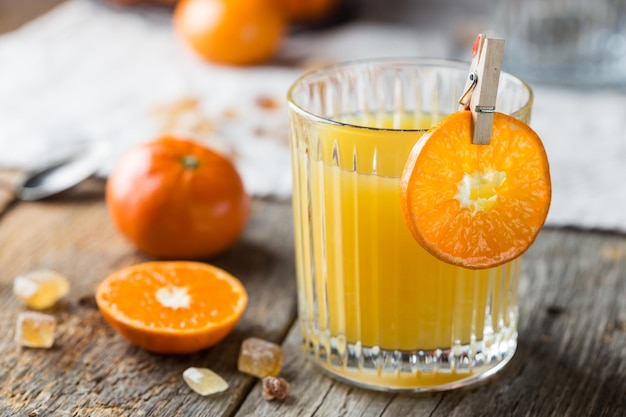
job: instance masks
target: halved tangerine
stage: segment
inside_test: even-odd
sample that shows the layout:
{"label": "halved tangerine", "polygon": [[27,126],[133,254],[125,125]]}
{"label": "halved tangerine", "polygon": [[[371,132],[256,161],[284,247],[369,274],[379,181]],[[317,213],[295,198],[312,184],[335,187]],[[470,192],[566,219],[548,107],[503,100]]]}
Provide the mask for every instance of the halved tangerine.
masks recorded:
{"label": "halved tangerine", "polygon": [[415,239],[429,252],[440,259],[452,264],[473,269],[493,267],[518,257],[530,247],[545,222],[551,201],[551,185],[548,159],[540,138],[528,125],[510,116],[495,112],[491,141],[488,145],[471,144],[472,120],[471,111],[461,111],[449,115],[423,135],[413,148],[401,177],[401,190],[402,208],[406,223]]}
{"label": "halved tangerine", "polygon": [[155,353],[182,354],[195,352],[216,344],[232,331],[243,313],[247,304],[248,297],[244,287],[239,280],[221,269],[204,263],[181,261],[163,262],[165,261],[141,263],[118,271],[103,280],[97,288],[96,301],[100,311],[108,323],[119,333],[135,345]]}

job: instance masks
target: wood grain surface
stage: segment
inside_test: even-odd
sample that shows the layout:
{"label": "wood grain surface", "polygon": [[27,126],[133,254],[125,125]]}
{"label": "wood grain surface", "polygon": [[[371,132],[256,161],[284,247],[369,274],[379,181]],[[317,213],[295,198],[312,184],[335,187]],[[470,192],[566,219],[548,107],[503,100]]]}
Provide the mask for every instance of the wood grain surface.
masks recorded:
{"label": "wood grain surface", "polygon": [[[0,304],[3,310],[0,323],[0,416],[24,415],[34,411],[47,416],[193,416],[232,415],[253,385],[254,379],[238,372],[236,366],[240,343],[245,337],[254,336],[281,343],[295,318],[295,282],[289,205],[256,201],[253,206],[253,215],[241,240],[232,250],[209,261],[240,278],[250,295],[248,308],[236,330],[216,348],[188,356],[154,355],[131,346],[108,327],[95,307],[94,292],[97,285],[112,270],[150,259],[134,250],[113,228],[100,193],[82,190],[45,202],[12,204],[0,219],[0,266]],[[13,340],[17,313],[28,310],[12,296],[12,280],[19,274],[36,268],[51,268],[68,276],[72,284],[71,292],[59,305],[49,311],[58,321],[56,342],[52,350],[20,348]],[[209,398],[200,397],[187,388],[182,379],[182,371],[190,366],[209,367],[224,377],[232,387],[227,393]]]}
{"label": "wood grain surface", "polygon": [[[520,343],[516,355],[500,374],[477,387],[444,393],[414,395],[371,392],[337,382],[316,369],[301,351],[297,323],[290,204],[256,199],[251,220],[242,239],[232,250],[209,261],[239,276],[250,293],[250,306],[234,333],[216,347],[193,355],[179,356],[153,355],[130,345],[107,326],[96,309],[93,296],[97,283],[113,270],[150,259],[137,252],[114,231],[102,198],[102,182],[93,180],[72,191],[45,202],[8,204],[0,216],[0,392],[0,415],[81,416],[443,416],[624,416],[626,411],[626,242],[625,236],[570,230],[544,230],[524,258],[520,288]],[[70,277],[73,289],[62,303],[50,311],[59,321],[57,340],[51,350],[19,348],[13,340],[16,315],[25,309],[12,295],[11,284],[15,275],[39,267],[54,268]],[[257,336],[283,344],[286,361],[281,375],[291,383],[290,396],[283,402],[265,402],[258,381],[235,370],[240,341],[249,336]],[[180,375],[188,366],[206,366],[222,374],[232,387],[225,393],[204,399],[188,389]]]}
{"label": "wood grain surface", "polygon": [[375,393],[351,387],[323,376],[300,352],[297,329],[293,329],[285,343],[287,362],[284,369],[285,376],[292,381],[292,398],[282,404],[265,403],[261,398],[259,384],[255,387],[237,415],[316,416],[524,416],[624,416],[626,411],[626,239],[622,236],[567,230],[544,230],[532,248],[524,256],[520,286],[520,342],[515,356],[500,374],[477,387],[444,393],[418,395]]}

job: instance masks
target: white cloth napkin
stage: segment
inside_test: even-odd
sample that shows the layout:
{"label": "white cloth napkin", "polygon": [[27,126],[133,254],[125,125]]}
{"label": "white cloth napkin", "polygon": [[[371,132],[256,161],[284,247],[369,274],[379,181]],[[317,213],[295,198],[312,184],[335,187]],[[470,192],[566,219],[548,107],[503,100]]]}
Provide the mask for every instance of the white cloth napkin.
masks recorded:
{"label": "white cloth napkin", "polygon": [[[323,31],[292,33],[285,41],[277,58],[266,65],[250,67],[233,67],[210,65],[196,57],[179,42],[171,28],[171,12],[161,9],[136,9],[120,8],[92,0],[69,0],[49,13],[14,32],[0,38],[0,166],[34,169],[61,159],[86,143],[96,142],[106,147],[99,174],[106,176],[121,153],[134,144],[152,139],[166,131],[192,136],[233,156],[248,190],[255,195],[289,198],[291,186],[285,95],[292,82],[309,68],[331,62],[382,56],[411,56],[452,57],[454,49],[453,41],[408,26],[367,22],[354,22]],[[532,125],[543,139],[551,162],[554,198],[547,224],[626,231],[626,92],[586,90],[579,91],[535,86],[535,102]]]}

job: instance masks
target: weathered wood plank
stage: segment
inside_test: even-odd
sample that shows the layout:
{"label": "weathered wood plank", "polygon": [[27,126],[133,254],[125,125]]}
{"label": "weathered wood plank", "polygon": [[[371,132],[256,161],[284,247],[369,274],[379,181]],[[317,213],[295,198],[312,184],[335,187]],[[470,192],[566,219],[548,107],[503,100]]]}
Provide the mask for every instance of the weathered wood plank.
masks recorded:
{"label": "weathered wood plank", "polygon": [[23,180],[24,176],[23,172],[17,170],[0,168],[0,216],[16,198],[16,190],[19,183]]}
{"label": "weathered wood plank", "polygon": [[499,375],[476,387],[443,393],[410,395],[369,392],[334,381],[315,369],[300,351],[300,338],[295,325],[284,345],[286,358],[283,376],[291,382],[290,397],[283,403],[262,400],[260,383],[256,384],[237,415],[246,416],[326,416],[530,416],[625,416],[626,410],[626,236],[559,230],[545,230],[525,257],[520,288],[520,343],[516,355]]}
{"label": "weathered wood plank", "polygon": [[[331,379],[315,367],[301,351],[299,328],[295,324],[283,346],[286,360],[280,375],[290,382],[289,396],[283,402],[277,401],[266,402],[262,397],[261,383],[257,383],[236,416],[380,416],[400,395],[363,390]],[[410,399],[408,404],[412,412],[403,414],[390,414],[391,416],[414,415],[427,415],[436,408],[443,394],[430,394],[421,396],[422,400],[418,402],[409,396],[404,396]]]}
{"label": "weathered wood plank", "polygon": [[[37,203],[18,203],[0,218],[0,393],[0,416],[25,415],[33,410],[47,416],[205,416],[230,415],[238,408],[255,380],[236,371],[236,361],[240,343],[246,337],[254,335],[278,342],[282,341],[295,316],[295,287],[291,230],[290,207],[286,204],[254,201],[252,218],[241,241],[230,251],[209,261],[239,276],[250,294],[249,306],[236,330],[217,347],[192,355],[177,357],[151,354],[129,345],[108,327],[95,307],[93,295],[97,283],[114,269],[149,259],[136,251],[117,234],[110,223],[101,194],[73,195],[71,201],[60,199]],[[26,309],[12,297],[11,282],[17,274],[39,267],[52,268],[67,275],[72,281],[72,292],[52,312],[59,322],[55,346],[50,350],[27,349],[16,346],[13,340],[15,319],[19,312]],[[208,398],[201,397],[190,391],[182,381],[181,372],[189,366],[207,366],[221,374],[232,385],[228,392]]]}

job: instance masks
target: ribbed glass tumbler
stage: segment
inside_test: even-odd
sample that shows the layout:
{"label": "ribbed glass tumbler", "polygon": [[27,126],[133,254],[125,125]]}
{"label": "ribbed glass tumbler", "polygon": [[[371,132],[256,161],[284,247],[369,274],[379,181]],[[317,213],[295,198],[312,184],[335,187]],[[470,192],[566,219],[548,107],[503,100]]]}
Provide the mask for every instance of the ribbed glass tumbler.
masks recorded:
{"label": "ribbed glass tumbler", "polygon": [[[322,369],[338,379],[371,389],[398,391],[430,391],[456,388],[482,379],[496,372],[513,356],[517,342],[519,260],[487,270],[469,270],[447,264],[431,256],[413,239],[404,221],[400,206],[400,176],[411,149],[422,133],[440,118],[455,111],[468,74],[469,64],[438,60],[410,59],[382,59],[341,64],[310,73],[298,80],[289,91],[290,133],[293,169],[293,204],[298,293],[299,319],[305,350]],[[529,122],[533,93],[526,84],[510,74],[502,73],[496,110]]]}

